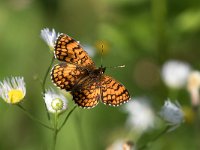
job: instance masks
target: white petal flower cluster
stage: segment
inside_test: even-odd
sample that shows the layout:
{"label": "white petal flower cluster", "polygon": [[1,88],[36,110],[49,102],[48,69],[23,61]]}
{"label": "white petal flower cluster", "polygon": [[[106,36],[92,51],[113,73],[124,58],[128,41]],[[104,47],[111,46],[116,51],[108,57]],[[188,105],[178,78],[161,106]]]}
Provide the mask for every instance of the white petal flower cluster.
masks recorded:
{"label": "white petal flower cluster", "polygon": [[54,49],[54,45],[58,35],[60,34],[58,32],[57,34],[53,28],[51,32],[48,28],[43,28],[45,29],[41,30],[41,35],[42,39],[46,42],[50,49],[51,50],[53,51]]}
{"label": "white petal flower cluster", "polygon": [[169,60],[171,61],[167,61],[163,66],[162,71],[162,78],[165,84],[170,88],[179,89],[181,88],[186,84],[187,80],[189,74],[191,69],[190,68],[189,64],[187,64],[187,63],[175,60]]}
{"label": "white petal flower cluster", "polygon": [[56,93],[53,89],[48,89],[50,90],[46,90],[44,97],[44,98],[48,111],[52,113],[60,113],[66,110],[67,108],[67,100],[64,95]]}
{"label": "white petal flower cluster", "polygon": [[24,79],[23,77],[11,77],[13,78],[8,79],[10,78],[5,79],[3,82],[0,82],[0,97],[6,101],[7,103],[16,104],[22,101],[25,96],[26,92],[25,84]]}
{"label": "white petal flower cluster", "polygon": [[174,103],[173,104],[170,100],[166,100],[168,101],[165,101],[164,105],[161,110],[160,112],[160,116],[166,121],[168,125],[172,126],[173,127],[169,130],[171,131],[175,129],[180,126],[180,125],[184,120],[184,114],[181,108],[181,107],[178,102]]}
{"label": "white petal flower cluster", "polygon": [[139,98],[135,98],[134,101],[130,101],[126,106],[125,104],[125,111],[129,113],[127,121],[128,126],[129,126],[139,132],[141,132],[145,131],[150,128],[152,128],[154,127],[155,115],[152,109],[148,103],[148,99],[147,101],[146,98],[141,97]]}

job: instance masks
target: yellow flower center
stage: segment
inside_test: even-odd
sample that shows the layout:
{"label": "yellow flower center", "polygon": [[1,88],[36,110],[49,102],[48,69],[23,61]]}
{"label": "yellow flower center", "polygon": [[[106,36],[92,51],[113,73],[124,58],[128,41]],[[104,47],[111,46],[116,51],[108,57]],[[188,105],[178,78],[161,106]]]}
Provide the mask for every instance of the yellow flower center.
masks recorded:
{"label": "yellow flower center", "polygon": [[15,104],[20,102],[24,97],[24,95],[22,91],[21,90],[13,89],[12,90],[8,92],[8,98],[10,101],[10,103]]}
{"label": "yellow flower center", "polygon": [[53,100],[51,104],[52,108],[56,111],[58,111],[62,110],[63,106],[63,101],[61,99],[57,98]]}

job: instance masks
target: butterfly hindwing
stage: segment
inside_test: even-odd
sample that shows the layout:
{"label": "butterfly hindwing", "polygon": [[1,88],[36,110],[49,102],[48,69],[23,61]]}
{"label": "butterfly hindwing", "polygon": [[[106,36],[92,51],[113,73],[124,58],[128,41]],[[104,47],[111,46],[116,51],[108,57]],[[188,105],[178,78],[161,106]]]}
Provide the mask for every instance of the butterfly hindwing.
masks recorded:
{"label": "butterfly hindwing", "polygon": [[81,80],[78,85],[73,88],[71,94],[72,92],[74,102],[80,106],[84,108],[91,108],[95,107],[98,103],[100,99],[100,89],[99,82],[96,82],[96,78],[91,78],[93,77],[89,76]]}
{"label": "butterfly hindwing", "polygon": [[111,77],[105,75],[105,76],[102,77],[101,84],[101,101],[105,104],[113,106],[118,106],[129,101],[130,97],[128,90],[120,83]]}

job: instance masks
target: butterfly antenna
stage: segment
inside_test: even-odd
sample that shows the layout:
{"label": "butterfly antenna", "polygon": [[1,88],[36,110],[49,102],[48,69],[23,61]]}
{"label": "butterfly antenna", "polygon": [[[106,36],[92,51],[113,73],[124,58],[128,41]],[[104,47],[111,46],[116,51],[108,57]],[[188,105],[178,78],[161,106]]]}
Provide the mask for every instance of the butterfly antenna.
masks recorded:
{"label": "butterfly antenna", "polygon": [[103,48],[104,45],[102,43],[101,48],[101,66],[102,68],[103,60],[103,50],[104,46]]}
{"label": "butterfly antenna", "polygon": [[124,65],[119,65],[121,66],[116,66],[106,67],[112,69],[120,68],[124,68],[126,66]]}

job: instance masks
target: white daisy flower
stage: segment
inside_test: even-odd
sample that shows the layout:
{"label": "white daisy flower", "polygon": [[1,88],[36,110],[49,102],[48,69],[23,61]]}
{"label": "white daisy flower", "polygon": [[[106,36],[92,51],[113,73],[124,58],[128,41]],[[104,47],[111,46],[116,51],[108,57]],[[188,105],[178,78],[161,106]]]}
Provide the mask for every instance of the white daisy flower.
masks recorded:
{"label": "white daisy flower", "polygon": [[167,61],[163,66],[162,71],[162,78],[164,82],[167,86],[171,88],[178,89],[182,88],[186,83],[188,76],[190,72],[190,68],[189,64],[179,61],[175,60],[169,60],[171,61]]}
{"label": "white daisy flower", "polygon": [[134,101],[130,101],[129,103],[125,105],[125,111],[129,113],[127,121],[127,125],[132,128],[142,133],[143,132],[150,128],[152,128],[154,127],[155,115],[152,109],[148,103],[147,102],[146,98],[140,97],[139,98],[135,98],[135,100]]}
{"label": "white daisy flower", "polygon": [[184,114],[179,103],[177,101],[174,103],[173,104],[170,100],[166,100],[168,101],[165,101],[164,105],[161,110],[160,112],[160,116],[166,121],[168,125],[172,126],[172,128],[168,131],[171,131],[175,129],[180,126],[180,125],[184,120]]}
{"label": "white daisy flower", "polygon": [[60,113],[66,110],[67,108],[67,100],[64,95],[56,93],[53,89],[48,89],[50,90],[46,90],[44,97],[44,98],[48,111],[52,113]]}
{"label": "white daisy flower", "polygon": [[54,45],[58,35],[60,34],[58,32],[57,34],[53,28],[51,32],[49,29],[50,28],[43,28],[45,29],[41,30],[41,35],[42,39],[46,42],[50,49],[51,50],[53,51],[54,49]]}
{"label": "white daisy flower", "polygon": [[7,103],[16,104],[22,101],[25,96],[26,92],[25,84],[24,79],[23,77],[13,77],[10,79],[8,78],[4,80],[2,81],[4,82],[0,82],[0,97],[6,101]]}

